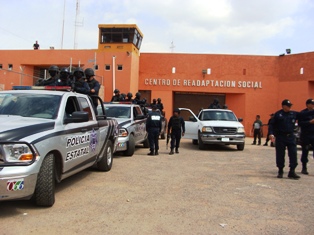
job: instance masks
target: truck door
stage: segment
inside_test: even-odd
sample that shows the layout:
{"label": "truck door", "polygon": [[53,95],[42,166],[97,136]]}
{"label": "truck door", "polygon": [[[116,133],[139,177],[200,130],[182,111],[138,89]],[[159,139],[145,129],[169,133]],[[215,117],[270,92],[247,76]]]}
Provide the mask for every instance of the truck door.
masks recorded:
{"label": "truck door", "polygon": [[65,111],[65,116],[70,115],[76,111],[84,111],[89,113],[89,119],[87,122],[69,123],[64,125],[64,135],[62,136],[63,140],[62,140],[64,149],[62,154],[64,162],[64,172],[70,171],[81,164],[83,165],[94,162],[96,158],[100,148],[99,127],[94,113],[91,109],[91,106],[86,97],[69,97],[66,104]]}
{"label": "truck door", "polygon": [[198,139],[198,134],[199,120],[195,114],[189,109],[182,108],[178,108],[180,109],[180,116],[182,116],[185,122],[185,134],[183,137],[183,138],[188,139]]}

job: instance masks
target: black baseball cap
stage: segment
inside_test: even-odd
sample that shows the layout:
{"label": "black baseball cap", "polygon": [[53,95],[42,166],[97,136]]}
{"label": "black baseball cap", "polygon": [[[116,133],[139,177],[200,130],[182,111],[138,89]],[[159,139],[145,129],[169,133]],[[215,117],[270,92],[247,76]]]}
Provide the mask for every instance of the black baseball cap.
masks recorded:
{"label": "black baseball cap", "polygon": [[282,105],[287,105],[285,106],[291,107],[292,106],[292,102],[291,104],[290,100],[286,99],[282,101]]}
{"label": "black baseball cap", "polygon": [[306,104],[314,104],[314,100],[310,98],[310,100],[309,98],[306,102]]}

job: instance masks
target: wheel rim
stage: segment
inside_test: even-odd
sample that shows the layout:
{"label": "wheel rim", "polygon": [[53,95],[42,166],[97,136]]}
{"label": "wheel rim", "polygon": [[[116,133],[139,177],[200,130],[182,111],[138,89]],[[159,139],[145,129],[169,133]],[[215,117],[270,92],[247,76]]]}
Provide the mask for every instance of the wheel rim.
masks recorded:
{"label": "wheel rim", "polygon": [[112,158],[112,152],[110,146],[107,148],[107,165],[109,166],[111,164]]}

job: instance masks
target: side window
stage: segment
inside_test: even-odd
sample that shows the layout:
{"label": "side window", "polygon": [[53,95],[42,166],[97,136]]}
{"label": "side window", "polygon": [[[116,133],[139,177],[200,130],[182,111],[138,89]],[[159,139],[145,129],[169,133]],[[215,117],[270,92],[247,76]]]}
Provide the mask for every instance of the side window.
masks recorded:
{"label": "side window", "polygon": [[136,109],[137,115],[142,114],[142,111],[141,111],[140,107],[136,107]]}
{"label": "side window", "polygon": [[65,115],[67,116],[71,116],[73,112],[77,111],[78,109],[79,111],[78,106],[76,100],[76,98],[74,97],[69,97],[66,104],[65,111]]}
{"label": "side window", "polygon": [[86,98],[80,97],[78,99],[80,105],[82,109],[82,111],[90,113],[89,114],[89,120],[93,120],[92,113],[90,106]]}

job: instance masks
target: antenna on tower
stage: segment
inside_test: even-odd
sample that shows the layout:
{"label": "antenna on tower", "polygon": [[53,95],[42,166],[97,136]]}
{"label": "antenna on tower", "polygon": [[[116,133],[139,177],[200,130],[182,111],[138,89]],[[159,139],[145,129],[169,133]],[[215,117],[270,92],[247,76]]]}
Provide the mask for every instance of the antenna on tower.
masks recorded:
{"label": "antenna on tower", "polygon": [[74,49],[77,49],[78,44],[77,41],[77,31],[78,31],[77,27],[82,27],[84,24],[83,20],[81,21],[78,20],[80,13],[80,0],[77,0],[76,3],[76,10],[75,23],[74,38]]}
{"label": "antenna on tower", "polygon": [[174,51],[175,46],[173,40],[171,43],[170,50],[171,48],[171,53],[175,52]]}
{"label": "antenna on tower", "polygon": [[66,0],[64,0],[64,3],[63,16],[62,31],[61,45],[61,49],[63,49],[63,45],[64,31],[65,17],[65,12]]}

